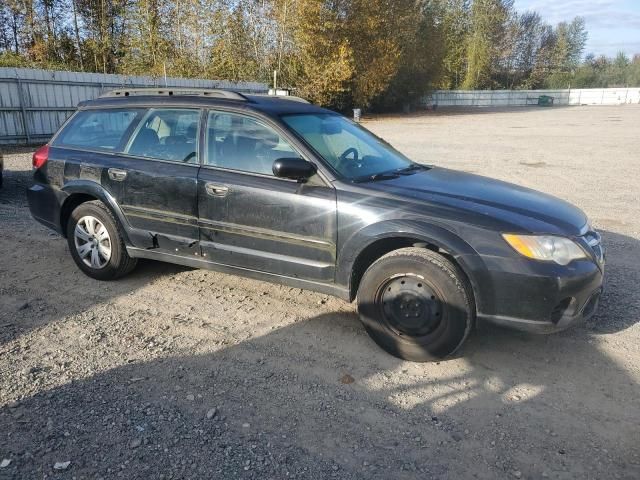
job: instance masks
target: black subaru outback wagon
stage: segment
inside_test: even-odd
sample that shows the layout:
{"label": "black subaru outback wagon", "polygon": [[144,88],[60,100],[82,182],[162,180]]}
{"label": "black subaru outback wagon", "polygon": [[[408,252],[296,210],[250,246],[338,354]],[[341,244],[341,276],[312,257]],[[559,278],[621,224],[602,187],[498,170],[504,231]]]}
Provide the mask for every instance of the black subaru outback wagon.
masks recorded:
{"label": "black subaru outback wagon", "polygon": [[414,163],[376,136],[342,116],[293,97],[271,97],[216,90],[117,90],[93,101],[84,102],[48,144],[33,154],[34,184],[27,190],[32,216],[66,237],[73,260],[89,276],[103,281],[118,278],[133,270],[139,257],[238,274],[331,294],[356,303],[362,320],[371,337],[386,351],[405,359],[422,361],[451,354],[464,342],[477,318],[541,333],[561,330],[595,313],[603,279],[604,257],[599,234],[592,230],[584,213],[566,202],[532,190],[475,175]]}

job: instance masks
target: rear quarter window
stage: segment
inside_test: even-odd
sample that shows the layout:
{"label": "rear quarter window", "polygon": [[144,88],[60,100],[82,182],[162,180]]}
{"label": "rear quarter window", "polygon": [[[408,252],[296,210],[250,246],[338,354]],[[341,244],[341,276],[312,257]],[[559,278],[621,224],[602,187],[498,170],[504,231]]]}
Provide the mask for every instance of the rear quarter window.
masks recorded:
{"label": "rear quarter window", "polygon": [[109,110],[86,110],[78,112],[66,126],[54,142],[54,146],[68,146],[82,148],[117,151],[126,141],[125,136],[140,118],[145,109],[111,109]]}

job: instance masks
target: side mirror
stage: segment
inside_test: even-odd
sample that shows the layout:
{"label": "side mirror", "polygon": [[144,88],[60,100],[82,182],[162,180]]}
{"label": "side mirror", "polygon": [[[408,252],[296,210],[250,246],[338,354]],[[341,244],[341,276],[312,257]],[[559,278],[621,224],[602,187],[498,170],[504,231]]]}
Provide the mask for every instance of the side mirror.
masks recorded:
{"label": "side mirror", "polygon": [[272,169],[273,173],[276,177],[290,179],[298,181],[304,181],[306,180],[316,173],[316,166],[301,158],[280,158],[274,162]]}

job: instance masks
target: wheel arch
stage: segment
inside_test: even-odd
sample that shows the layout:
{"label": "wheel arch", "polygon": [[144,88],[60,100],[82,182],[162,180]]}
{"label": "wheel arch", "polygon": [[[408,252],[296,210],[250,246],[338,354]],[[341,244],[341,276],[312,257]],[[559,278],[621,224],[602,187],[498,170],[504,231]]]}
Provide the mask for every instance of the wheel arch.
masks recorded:
{"label": "wheel arch", "polygon": [[[478,254],[469,244],[453,233],[439,226],[427,224],[417,224],[413,222],[409,225],[400,226],[394,221],[389,225],[375,225],[364,229],[349,240],[343,248],[345,252],[341,257],[337,274],[338,281],[342,281],[348,286],[350,301],[355,300],[361,279],[367,269],[371,264],[384,255],[398,249],[415,246],[421,247],[435,251],[446,257],[459,268],[468,283],[476,311],[482,311],[481,306],[483,300],[478,281],[478,272],[486,272],[486,267]],[[360,248],[352,248],[358,244]]]}
{"label": "wheel arch", "polygon": [[102,202],[111,212],[122,227],[121,232],[127,245],[130,245],[128,233],[128,224],[114,197],[99,184],[95,182],[86,180],[78,180],[67,183],[61,190],[67,195],[60,207],[60,224],[62,235],[66,237],[66,233],[68,221],[73,210],[83,203],[98,200]]}

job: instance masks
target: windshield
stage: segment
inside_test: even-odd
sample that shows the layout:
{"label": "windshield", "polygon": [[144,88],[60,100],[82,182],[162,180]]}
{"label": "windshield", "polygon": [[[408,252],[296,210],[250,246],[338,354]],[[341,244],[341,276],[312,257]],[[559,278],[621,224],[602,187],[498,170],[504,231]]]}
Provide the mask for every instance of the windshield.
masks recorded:
{"label": "windshield", "polygon": [[342,116],[329,114],[295,114],[282,116],[283,121],[300,136],[342,176],[348,179],[358,181],[374,180],[398,175],[403,171],[410,171],[419,167],[389,145],[365,129]]}

